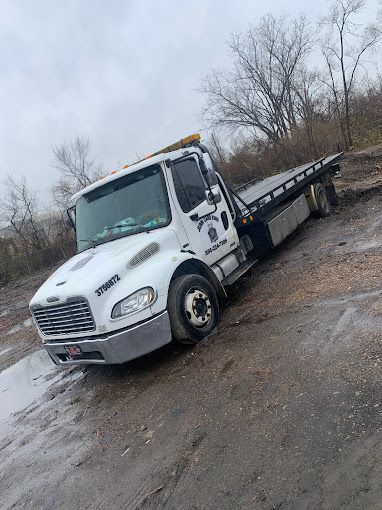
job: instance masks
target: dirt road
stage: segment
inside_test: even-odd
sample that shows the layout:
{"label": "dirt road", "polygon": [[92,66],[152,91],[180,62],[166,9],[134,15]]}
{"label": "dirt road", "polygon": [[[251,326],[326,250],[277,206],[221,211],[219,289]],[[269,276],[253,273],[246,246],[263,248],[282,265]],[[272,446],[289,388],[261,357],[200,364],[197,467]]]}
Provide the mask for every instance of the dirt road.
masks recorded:
{"label": "dirt road", "polygon": [[342,194],[341,204],[330,218],[320,220],[310,219],[297,234],[243,280],[233,291],[217,332],[192,350],[174,345],[122,366],[61,370],[53,366],[39,347],[22,305],[13,313],[8,303],[25,303],[43,275],[19,284],[19,294],[9,288],[1,289],[0,388],[0,508],[67,509],[229,509],[382,508],[382,298],[382,176],[373,157],[369,168],[362,173],[356,157],[345,161],[343,179],[336,184],[353,190]]}

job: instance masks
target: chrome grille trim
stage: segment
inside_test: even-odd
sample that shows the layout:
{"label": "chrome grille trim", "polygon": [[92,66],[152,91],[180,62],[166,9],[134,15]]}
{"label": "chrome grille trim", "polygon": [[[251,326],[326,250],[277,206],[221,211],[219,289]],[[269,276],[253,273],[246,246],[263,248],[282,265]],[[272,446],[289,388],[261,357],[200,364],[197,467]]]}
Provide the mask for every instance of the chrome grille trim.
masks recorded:
{"label": "chrome grille trim", "polygon": [[95,330],[95,323],[88,303],[86,299],[82,297],[72,298],[67,302],[63,304],[45,307],[39,306],[33,307],[31,311],[36,323],[41,331],[45,335],[60,335],[89,332]]}
{"label": "chrome grille trim", "polygon": [[90,314],[86,312],[85,314],[85,312],[81,314],[75,313],[77,314],[68,314],[58,315],[56,314],[51,316],[47,315],[40,315],[38,318],[38,322],[49,322],[53,319],[51,319],[52,316],[55,320],[57,317],[58,321],[56,322],[60,322],[64,321],[66,322],[69,320],[73,320],[73,318],[78,319],[84,319],[91,318]]}
{"label": "chrome grille trim", "polygon": [[[84,313],[88,313],[87,308],[83,307],[75,309],[76,308],[70,309],[69,309],[63,313],[67,315],[79,314]],[[35,314],[40,317],[42,317],[46,315],[50,317],[57,315],[63,315],[62,311],[59,311],[50,313],[46,313],[46,311],[35,310]]]}

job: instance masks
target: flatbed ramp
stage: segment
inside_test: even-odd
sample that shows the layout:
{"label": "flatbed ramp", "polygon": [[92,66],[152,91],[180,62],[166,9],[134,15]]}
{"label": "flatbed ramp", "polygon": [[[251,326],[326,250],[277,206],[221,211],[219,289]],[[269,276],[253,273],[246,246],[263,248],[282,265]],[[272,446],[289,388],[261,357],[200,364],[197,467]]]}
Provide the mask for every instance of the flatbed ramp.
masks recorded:
{"label": "flatbed ramp", "polygon": [[233,191],[234,198],[243,216],[256,211],[261,208],[264,208],[264,212],[271,207],[273,208],[296,193],[312,180],[336,164],[343,153],[339,153],[334,155],[317,160],[266,178],[260,181],[252,181],[238,188]]}

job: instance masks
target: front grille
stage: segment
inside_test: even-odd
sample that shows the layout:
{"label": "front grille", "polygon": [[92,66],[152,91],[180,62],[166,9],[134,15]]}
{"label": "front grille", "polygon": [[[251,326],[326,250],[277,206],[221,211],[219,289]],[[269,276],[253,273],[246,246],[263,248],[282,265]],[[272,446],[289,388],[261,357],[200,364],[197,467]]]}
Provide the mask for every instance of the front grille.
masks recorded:
{"label": "front grille", "polygon": [[83,298],[78,298],[62,305],[58,305],[46,307],[40,307],[32,309],[33,315],[39,327],[43,334],[48,335],[66,334],[81,333],[95,330],[95,324],[87,301]]}

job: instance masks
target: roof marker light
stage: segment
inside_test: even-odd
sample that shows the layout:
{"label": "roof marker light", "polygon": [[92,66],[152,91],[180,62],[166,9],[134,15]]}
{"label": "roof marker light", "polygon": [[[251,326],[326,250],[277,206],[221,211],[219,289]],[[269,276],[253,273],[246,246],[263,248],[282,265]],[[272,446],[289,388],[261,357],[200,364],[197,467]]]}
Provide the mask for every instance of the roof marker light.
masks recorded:
{"label": "roof marker light", "polygon": [[[134,164],[139,163],[152,157],[160,154],[174,151],[189,146],[190,144],[194,144],[200,142],[201,137],[199,133],[195,133],[184,138],[172,144],[153,153],[134,163]],[[126,165],[121,168],[125,169],[129,167],[129,165]]]}

